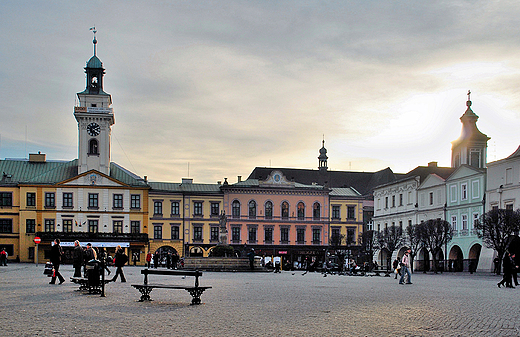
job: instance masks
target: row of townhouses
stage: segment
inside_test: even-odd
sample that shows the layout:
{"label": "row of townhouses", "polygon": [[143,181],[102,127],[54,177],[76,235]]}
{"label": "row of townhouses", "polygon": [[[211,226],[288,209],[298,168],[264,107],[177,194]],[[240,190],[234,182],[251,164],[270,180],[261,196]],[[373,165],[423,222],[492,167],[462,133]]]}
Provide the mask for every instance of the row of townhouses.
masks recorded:
{"label": "row of townhouses", "polygon": [[[218,243],[230,244],[240,255],[254,247],[257,255],[282,256],[286,261],[301,262],[322,258],[340,248],[359,259],[363,254],[359,239],[366,229],[380,230],[386,226],[415,224],[431,218],[441,218],[450,221],[456,230],[454,239],[440,254],[448,255],[453,270],[467,270],[471,261],[478,263],[478,269],[489,270],[494,253],[483,247],[473,228],[473,222],[490,207],[519,208],[515,203],[520,189],[520,153],[491,164],[486,164],[487,136],[479,132],[475,124],[478,118],[470,108],[471,102],[468,97],[467,110],[461,118],[463,129],[461,137],[453,143],[451,168],[438,167],[433,161],[426,167],[419,167],[406,174],[395,173],[389,168],[374,172],[330,171],[327,165],[328,158],[324,142],[319,152],[317,170],[304,169],[255,167],[246,180],[238,176],[237,183],[219,182],[212,184],[200,184],[186,178],[179,183],[148,181],[147,177],[140,177],[110,160],[110,139],[115,120],[111,95],[104,91],[105,68],[96,54],[97,42],[94,38],[94,55],[86,62],[86,89],[77,93],[78,103],[73,109],[78,128],[78,158],[70,161],[49,161],[43,153],[30,154],[28,159],[0,159],[0,248],[5,248],[10,258],[25,262],[43,261],[48,258],[52,241],[59,237],[65,249],[65,260],[70,262],[74,240],[105,248],[112,254],[116,245],[122,245],[138,264],[143,264],[147,253],[176,254],[182,257],[207,257]],[[417,264],[427,268],[431,258],[426,250],[419,252]],[[383,249],[375,256],[384,264],[388,257]],[[402,255],[402,248],[393,254]],[[331,238],[343,238],[339,243]],[[42,239],[38,245],[35,238]]]}

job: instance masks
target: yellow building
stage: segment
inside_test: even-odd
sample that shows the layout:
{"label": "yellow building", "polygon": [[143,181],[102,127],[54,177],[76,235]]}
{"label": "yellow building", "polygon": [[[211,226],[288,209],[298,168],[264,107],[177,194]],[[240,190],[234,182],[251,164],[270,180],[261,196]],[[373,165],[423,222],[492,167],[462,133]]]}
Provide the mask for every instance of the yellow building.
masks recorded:
{"label": "yellow building", "polygon": [[151,189],[149,195],[150,252],[159,253],[160,259],[164,259],[166,253],[176,254],[181,257],[190,256],[208,256],[210,249],[218,243],[219,217],[223,201],[223,196],[220,190],[220,184],[194,184],[192,179],[183,179],[181,183],[149,182]]}
{"label": "yellow building", "polygon": [[359,237],[363,232],[363,203],[364,199],[359,192],[352,188],[332,188],[329,195],[330,209],[330,241],[332,246],[338,246],[344,249],[350,250],[355,247],[359,248]]}

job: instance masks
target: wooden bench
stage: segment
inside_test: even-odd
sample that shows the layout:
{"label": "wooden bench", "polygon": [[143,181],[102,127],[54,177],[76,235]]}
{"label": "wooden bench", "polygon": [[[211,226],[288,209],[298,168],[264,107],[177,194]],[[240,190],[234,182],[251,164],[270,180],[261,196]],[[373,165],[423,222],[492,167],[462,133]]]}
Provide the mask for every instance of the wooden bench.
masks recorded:
{"label": "wooden bench", "polygon": [[[144,280],[143,284],[133,284],[131,285],[141,293],[140,302],[147,301],[152,301],[150,294],[154,288],[175,289],[183,289],[189,292],[192,297],[191,305],[197,305],[201,303],[200,297],[205,290],[213,287],[207,286],[203,287],[199,286],[199,279],[202,275],[202,272],[197,270],[193,271],[177,270],[142,269],[141,272],[144,276]],[[159,284],[152,284],[148,283],[148,274],[178,276],[195,276],[195,282],[194,286]]]}
{"label": "wooden bench", "polygon": [[[79,286],[79,291],[84,291],[84,290],[89,292],[89,294],[101,294],[101,290],[102,282],[100,278],[99,283],[100,284],[91,286],[89,283],[88,278],[82,277],[71,277],[70,279],[72,283],[78,284]],[[112,281],[109,279],[105,279],[104,282],[106,284]]]}

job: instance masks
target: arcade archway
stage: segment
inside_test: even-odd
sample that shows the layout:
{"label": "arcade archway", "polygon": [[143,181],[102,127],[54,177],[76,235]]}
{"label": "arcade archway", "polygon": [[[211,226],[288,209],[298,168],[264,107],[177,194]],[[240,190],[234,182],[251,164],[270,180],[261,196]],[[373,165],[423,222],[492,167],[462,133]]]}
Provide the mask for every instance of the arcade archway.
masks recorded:
{"label": "arcade archway", "polygon": [[448,267],[448,271],[456,272],[460,272],[463,271],[464,267],[463,260],[463,255],[462,251],[460,247],[455,245],[451,249],[449,255]]}
{"label": "arcade archway", "polygon": [[468,261],[468,269],[471,273],[476,271],[477,269],[478,264],[481,250],[482,246],[481,245],[477,243],[472,246],[469,252]]}

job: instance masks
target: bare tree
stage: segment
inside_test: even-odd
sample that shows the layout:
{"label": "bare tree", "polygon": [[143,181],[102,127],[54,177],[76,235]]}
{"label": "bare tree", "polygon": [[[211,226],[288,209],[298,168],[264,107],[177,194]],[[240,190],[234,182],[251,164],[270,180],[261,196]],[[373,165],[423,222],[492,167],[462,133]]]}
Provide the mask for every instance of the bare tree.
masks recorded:
{"label": "bare tree", "polygon": [[335,234],[337,235],[332,235],[330,240],[329,245],[335,252],[337,257],[338,257],[338,263],[340,271],[343,271],[343,268],[346,256],[346,252],[343,245],[342,244],[346,236],[343,234]]}
{"label": "bare tree", "polygon": [[368,230],[363,232],[363,233],[359,235],[359,243],[364,251],[367,256],[368,254],[369,262],[372,263],[373,261],[374,250],[376,249],[377,243],[377,232],[373,230]]}
{"label": "bare tree", "polygon": [[481,238],[486,247],[496,250],[498,254],[499,264],[499,271],[502,264],[502,260],[514,234],[520,230],[520,210],[493,209],[482,215],[479,221],[475,225],[478,237]]}
{"label": "bare tree", "polygon": [[453,230],[450,223],[445,220],[439,219],[431,219],[424,222],[420,224],[418,228],[419,230],[420,236],[425,246],[430,252],[432,254],[433,266],[433,271],[437,274],[437,252],[442,249],[443,245],[451,241],[453,236]]}
{"label": "bare tree", "polygon": [[379,247],[380,249],[385,248],[388,250],[387,265],[387,270],[389,270],[391,265],[391,258],[395,250],[402,245],[404,241],[403,232],[402,227],[393,225],[389,227],[386,227],[383,231],[378,234],[380,234],[378,239]]}
{"label": "bare tree", "polygon": [[420,231],[419,226],[421,225],[416,224],[414,225],[410,225],[406,227],[406,244],[410,247],[411,251],[410,257],[411,259],[411,267],[413,273],[413,262],[419,250],[423,245],[424,244],[422,239],[420,235]]}

